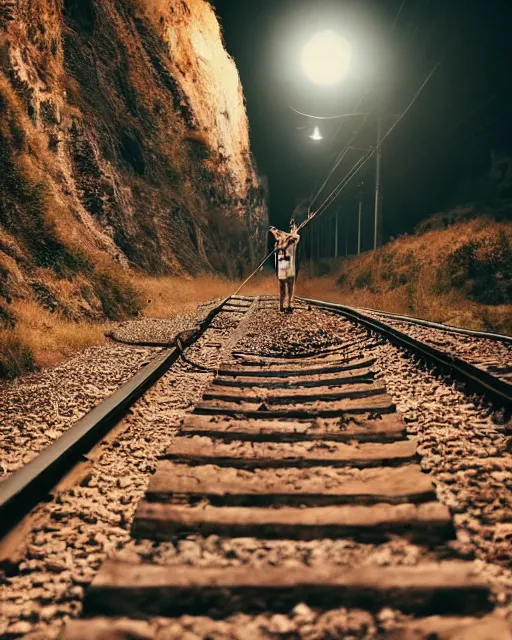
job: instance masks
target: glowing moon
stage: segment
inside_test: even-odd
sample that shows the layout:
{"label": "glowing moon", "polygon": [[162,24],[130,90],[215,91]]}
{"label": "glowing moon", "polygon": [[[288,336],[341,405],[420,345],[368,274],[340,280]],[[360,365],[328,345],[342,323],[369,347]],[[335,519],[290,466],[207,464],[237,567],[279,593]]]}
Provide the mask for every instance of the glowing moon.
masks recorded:
{"label": "glowing moon", "polygon": [[316,34],[305,46],[302,55],[302,66],[305,73],[309,78],[313,82],[320,85],[327,85],[336,83],[343,79],[347,73],[350,65],[351,57],[351,47],[348,41],[333,31],[325,31]]}

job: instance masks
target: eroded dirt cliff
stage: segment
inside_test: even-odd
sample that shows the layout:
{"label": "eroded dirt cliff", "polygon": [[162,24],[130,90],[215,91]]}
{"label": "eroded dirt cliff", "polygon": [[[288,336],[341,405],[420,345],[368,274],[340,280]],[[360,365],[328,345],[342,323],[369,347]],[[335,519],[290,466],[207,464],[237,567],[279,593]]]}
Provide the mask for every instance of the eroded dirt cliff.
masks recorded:
{"label": "eroded dirt cliff", "polygon": [[248,128],[243,96],[235,64],[224,49],[219,25],[211,6],[202,0],[0,0],[0,116],[0,320],[8,327],[16,322],[16,300],[31,298],[50,310],[57,309],[71,317],[116,317],[138,306],[122,274],[130,267],[152,274],[193,274],[207,270],[237,275],[259,256],[266,224],[265,193],[250,156]]}

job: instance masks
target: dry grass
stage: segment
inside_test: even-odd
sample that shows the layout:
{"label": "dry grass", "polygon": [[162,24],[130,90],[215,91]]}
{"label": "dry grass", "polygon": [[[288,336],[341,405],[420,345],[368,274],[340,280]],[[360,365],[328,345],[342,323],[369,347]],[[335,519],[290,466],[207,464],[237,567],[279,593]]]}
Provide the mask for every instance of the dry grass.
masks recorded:
{"label": "dry grass", "polygon": [[17,330],[10,330],[0,329],[0,377],[14,377],[33,369],[35,365],[33,355],[31,351]]}
{"label": "dry grass", "polygon": [[[203,275],[195,278],[163,277],[152,278],[141,276],[134,278],[133,284],[144,298],[145,308],[143,313],[147,316],[157,318],[167,318],[181,314],[194,312],[198,304],[207,300],[226,297],[234,293],[241,283],[216,276]],[[260,276],[247,285],[240,293],[240,295],[275,294],[276,289],[273,277]]]}
{"label": "dry grass", "polygon": [[[73,354],[89,347],[105,344],[104,334],[106,327],[104,323],[86,321],[78,322],[70,321],[57,312],[49,313],[34,301],[27,300],[23,302],[15,302],[10,307],[17,320],[15,329],[0,329],[0,377],[12,378],[39,367],[54,366]],[[131,284],[135,291],[139,293],[145,304],[144,315],[156,318],[167,318],[182,314],[193,313],[199,303],[212,299],[226,297],[234,293],[241,283],[213,276],[201,276],[195,279],[173,277],[151,278],[139,275],[133,278]],[[243,289],[241,295],[276,294],[276,285],[273,277],[260,276]]]}
{"label": "dry grass", "polygon": [[368,307],[422,318],[468,328],[512,333],[511,275],[512,261],[512,225],[483,217],[413,236],[405,236],[384,246],[377,254],[369,252],[359,256],[325,265],[330,272],[327,276],[306,278],[299,284],[298,291],[303,295],[363,307]]}
{"label": "dry grass", "polygon": [[[413,236],[404,237],[388,244],[376,254],[368,253],[361,256],[324,265],[330,273],[320,278],[303,268],[299,274],[297,295],[415,316],[470,328],[512,333],[512,306],[510,299],[512,288],[512,229],[510,223],[499,223],[482,218]],[[8,309],[16,315],[17,323],[14,330],[0,329],[0,376],[15,376],[36,366],[53,365],[76,351],[104,343],[104,324],[90,322],[74,323],[58,313],[49,313],[33,301],[15,302]],[[128,308],[136,313],[140,300],[145,316],[163,318],[194,312],[199,303],[232,295],[240,285],[240,281],[205,274],[196,278],[176,277],[149,277],[139,274],[117,288],[115,284],[119,274],[115,271],[96,283],[96,294],[100,296],[104,315],[121,318]],[[255,278],[241,290],[241,295],[277,295],[277,283],[272,272],[268,271]],[[58,288],[58,294],[67,299],[73,297],[75,289],[70,283],[68,289]],[[127,290],[132,291],[125,300]]]}
{"label": "dry grass", "polygon": [[[505,305],[492,307],[475,303],[455,294],[443,296],[432,295],[427,286],[420,285],[420,290],[416,294],[416,300],[411,309],[411,300],[405,287],[384,293],[376,293],[366,288],[358,290],[351,290],[340,287],[332,275],[321,277],[315,277],[299,280],[297,287],[297,294],[304,297],[316,299],[363,308],[368,308],[421,318],[471,329],[499,329],[510,333],[512,328],[512,307]],[[339,265],[334,265],[334,270],[339,269]]]}
{"label": "dry grass", "polygon": [[[15,331],[5,331],[0,337],[0,344],[4,345],[13,340],[19,342],[31,356],[34,365],[40,367],[52,366],[76,352],[92,346],[103,344],[105,340],[104,333],[105,325],[85,322],[79,324],[62,318],[58,313],[52,314],[42,308],[34,302],[27,301],[17,303],[12,306],[18,320]],[[15,372],[19,371],[14,367]]]}

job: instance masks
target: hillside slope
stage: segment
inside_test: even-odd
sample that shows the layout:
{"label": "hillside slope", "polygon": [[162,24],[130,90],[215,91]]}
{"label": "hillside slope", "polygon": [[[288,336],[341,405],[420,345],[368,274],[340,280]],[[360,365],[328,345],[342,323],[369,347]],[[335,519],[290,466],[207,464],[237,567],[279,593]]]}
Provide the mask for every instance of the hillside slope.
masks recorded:
{"label": "hillside slope", "polygon": [[126,266],[151,274],[193,274],[208,271],[237,275],[258,257],[266,224],[265,192],[252,163],[243,95],[236,67],[225,51],[217,18],[206,0],[3,0],[0,4],[0,328],[13,328],[27,300],[70,319],[116,317],[135,312],[141,306],[125,275]]}
{"label": "hillside slope", "polygon": [[404,236],[383,246],[376,254],[370,252],[332,264],[330,274],[324,277],[299,280],[299,292],[303,295],[327,299],[361,307],[367,307],[415,316],[468,328],[499,331],[512,335],[512,223],[496,221],[489,217],[483,216],[442,228],[424,223],[417,234]]}

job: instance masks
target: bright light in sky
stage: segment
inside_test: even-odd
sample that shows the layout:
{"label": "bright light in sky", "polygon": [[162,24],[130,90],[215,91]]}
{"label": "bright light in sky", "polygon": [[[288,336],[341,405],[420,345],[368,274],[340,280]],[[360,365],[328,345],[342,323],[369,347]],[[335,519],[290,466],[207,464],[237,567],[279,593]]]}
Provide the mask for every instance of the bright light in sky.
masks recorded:
{"label": "bright light in sky", "polygon": [[339,82],[347,73],[350,65],[352,52],[350,43],[340,35],[333,31],[323,31],[315,35],[305,46],[302,55],[302,66],[305,73],[314,83],[321,85],[327,85]]}
{"label": "bright light in sky", "polygon": [[309,137],[313,140],[318,141],[323,140],[323,137],[320,131],[318,126],[315,126],[313,134],[310,136]]}

